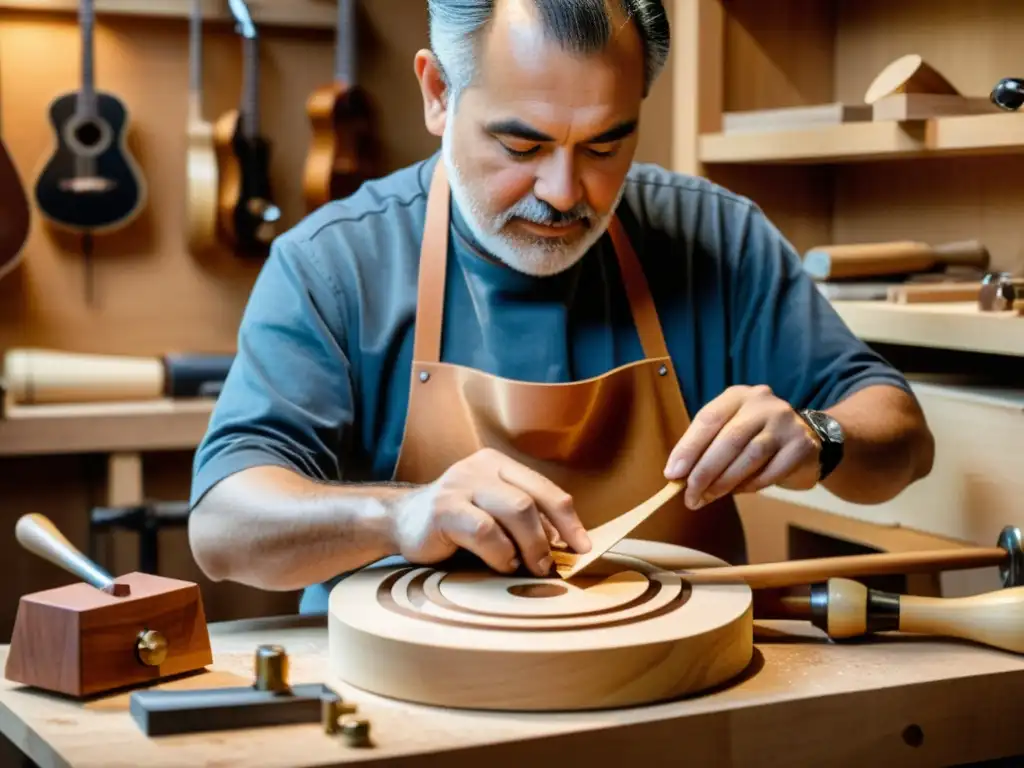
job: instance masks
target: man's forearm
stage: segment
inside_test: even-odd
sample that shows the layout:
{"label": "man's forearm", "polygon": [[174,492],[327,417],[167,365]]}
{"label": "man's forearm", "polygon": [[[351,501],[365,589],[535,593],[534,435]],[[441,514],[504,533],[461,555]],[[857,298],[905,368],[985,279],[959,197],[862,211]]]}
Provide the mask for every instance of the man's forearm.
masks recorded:
{"label": "man's forearm", "polygon": [[408,488],[385,485],[328,485],[315,482],[279,466],[254,467],[227,477],[210,490],[190,515],[189,534],[193,554],[204,573],[213,580],[229,580],[268,590],[294,590],[315,584],[395,553],[388,510],[391,503],[409,492]]}
{"label": "man's forearm", "polygon": [[841,499],[856,503],[871,504],[884,502],[896,496],[910,484],[926,476],[931,470],[934,457],[934,440],[920,408],[915,399],[903,391],[891,386],[870,386],[852,395],[828,411],[843,427],[845,434],[844,456],[840,466],[821,484]]}

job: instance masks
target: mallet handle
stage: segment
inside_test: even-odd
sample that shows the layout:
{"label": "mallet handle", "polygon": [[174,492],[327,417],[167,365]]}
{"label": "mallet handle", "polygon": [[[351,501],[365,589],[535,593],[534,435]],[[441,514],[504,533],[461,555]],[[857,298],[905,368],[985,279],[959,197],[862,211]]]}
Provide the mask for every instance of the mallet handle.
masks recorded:
{"label": "mallet handle", "polygon": [[28,551],[60,567],[90,584],[108,593],[115,594],[117,586],[110,574],[89,559],[68,540],[47,517],[36,513],[23,515],[17,522],[15,532],[18,542]]}
{"label": "mallet handle", "polygon": [[898,553],[884,553],[820,558],[738,566],[701,568],[684,574],[688,581],[706,583],[744,582],[754,589],[790,587],[825,581],[830,578],[891,574],[924,573],[1005,565],[1009,556],[1005,549],[998,547],[984,548],[968,548]]}

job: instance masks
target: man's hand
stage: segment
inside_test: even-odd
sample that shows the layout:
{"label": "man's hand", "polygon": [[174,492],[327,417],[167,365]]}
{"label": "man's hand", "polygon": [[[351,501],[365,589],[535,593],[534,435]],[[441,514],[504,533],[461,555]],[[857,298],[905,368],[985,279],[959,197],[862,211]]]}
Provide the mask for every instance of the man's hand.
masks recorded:
{"label": "man's hand", "polygon": [[789,404],[773,395],[767,386],[735,386],[729,388],[698,412],[689,428],[671,452],[665,468],[666,478],[686,481],[685,503],[693,510],[728,494],[751,492],[773,485],[795,490],[807,490],[818,482],[821,445],[818,437]]}
{"label": "man's hand", "polygon": [[495,450],[484,449],[455,464],[439,479],[397,502],[392,514],[394,540],[402,556],[410,562],[429,563],[441,561],[453,555],[461,547],[474,553],[496,571],[508,573],[517,569],[521,560],[537,576],[547,576],[552,568],[551,545],[561,539],[580,554],[590,550],[590,541],[575,511],[569,494],[541,475]]}

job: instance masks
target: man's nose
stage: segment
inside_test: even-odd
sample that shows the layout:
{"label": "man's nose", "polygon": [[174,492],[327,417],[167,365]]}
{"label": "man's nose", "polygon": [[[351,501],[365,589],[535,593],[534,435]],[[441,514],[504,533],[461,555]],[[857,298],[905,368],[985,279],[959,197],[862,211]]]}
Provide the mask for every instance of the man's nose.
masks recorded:
{"label": "man's nose", "polygon": [[572,151],[559,151],[552,154],[540,171],[535,186],[535,195],[561,212],[568,212],[581,201],[583,194],[582,185],[577,177]]}

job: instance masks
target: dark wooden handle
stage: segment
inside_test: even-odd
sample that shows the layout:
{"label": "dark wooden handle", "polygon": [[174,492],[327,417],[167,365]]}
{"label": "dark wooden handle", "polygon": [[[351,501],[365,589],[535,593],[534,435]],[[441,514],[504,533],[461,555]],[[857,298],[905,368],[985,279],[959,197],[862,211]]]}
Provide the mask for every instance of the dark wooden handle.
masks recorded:
{"label": "dark wooden handle", "polygon": [[101,590],[114,593],[115,584],[111,575],[90,560],[69,541],[48,518],[40,514],[33,513],[24,515],[17,522],[15,532],[18,542],[28,551],[60,567]]}

